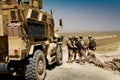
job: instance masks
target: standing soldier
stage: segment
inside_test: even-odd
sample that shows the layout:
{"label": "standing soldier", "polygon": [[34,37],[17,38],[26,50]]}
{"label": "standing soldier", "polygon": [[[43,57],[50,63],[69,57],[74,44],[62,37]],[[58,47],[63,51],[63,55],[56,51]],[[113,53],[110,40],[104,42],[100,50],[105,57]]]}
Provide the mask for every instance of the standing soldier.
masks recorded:
{"label": "standing soldier", "polygon": [[74,48],[72,43],[72,39],[70,35],[68,38],[67,44],[68,52],[68,61],[66,62],[71,63],[72,63],[73,52],[73,48]]}
{"label": "standing soldier", "polygon": [[73,42],[74,50],[73,48],[74,57],[74,61],[76,61],[76,57],[78,50],[78,37],[76,35],[75,38]]}
{"label": "standing soldier", "polygon": [[79,59],[82,59],[82,50],[84,50],[84,44],[83,37],[81,36],[79,36],[78,45],[78,50],[79,48],[78,53]]}
{"label": "standing soldier", "polygon": [[86,46],[83,40],[83,38],[84,37],[80,36],[78,42],[78,50],[79,62],[80,64],[80,61],[84,61],[86,58],[87,44]]}
{"label": "standing soldier", "polygon": [[95,51],[96,49],[96,43],[92,36],[90,34],[88,37],[89,41],[89,45],[88,46],[89,50]]}

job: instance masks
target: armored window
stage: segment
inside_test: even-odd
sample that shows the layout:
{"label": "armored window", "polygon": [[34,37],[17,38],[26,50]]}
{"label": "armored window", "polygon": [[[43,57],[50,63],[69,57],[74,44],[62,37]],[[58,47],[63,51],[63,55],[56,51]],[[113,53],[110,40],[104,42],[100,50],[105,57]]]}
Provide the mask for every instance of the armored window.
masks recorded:
{"label": "armored window", "polygon": [[11,20],[16,20],[16,16],[15,11],[11,11]]}
{"label": "armored window", "polygon": [[11,21],[18,21],[18,15],[17,17],[18,13],[17,15],[17,10],[11,10],[10,13],[11,17]]}
{"label": "armored window", "polygon": [[42,19],[42,21],[46,21],[47,19],[47,15],[43,14]]}
{"label": "armored window", "polygon": [[29,3],[29,0],[24,0],[24,3]]}
{"label": "armored window", "polygon": [[38,12],[34,10],[32,10],[31,17],[31,18],[36,19],[38,18]]}
{"label": "armored window", "polygon": [[33,23],[26,23],[28,24],[27,29],[29,38],[30,37],[35,37],[44,36],[45,34],[45,26],[43,24]]}

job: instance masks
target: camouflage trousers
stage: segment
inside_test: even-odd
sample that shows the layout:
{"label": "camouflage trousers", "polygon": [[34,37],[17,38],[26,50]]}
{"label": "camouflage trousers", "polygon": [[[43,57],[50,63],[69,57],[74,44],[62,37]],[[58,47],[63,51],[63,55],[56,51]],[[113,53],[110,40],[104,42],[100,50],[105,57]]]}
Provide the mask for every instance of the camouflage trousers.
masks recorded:
{"label": "camouflage trousers", "polygon": [[75,61],[77,56],[78,50],[78,49],[74,49],[73,51],[74,59]]}
{"label": "camouflage trousers", "polygon": [[78,52],[78,56],[80,60],[83,59],[85,59],[86,58],[88,54],[88,50],[86,49],[79,49]]}
{"label": "camouflage trousers", "polygon": [[73,50],[72,49],[68,49],[68,63],[71,63],[72,62],[73,54]]}

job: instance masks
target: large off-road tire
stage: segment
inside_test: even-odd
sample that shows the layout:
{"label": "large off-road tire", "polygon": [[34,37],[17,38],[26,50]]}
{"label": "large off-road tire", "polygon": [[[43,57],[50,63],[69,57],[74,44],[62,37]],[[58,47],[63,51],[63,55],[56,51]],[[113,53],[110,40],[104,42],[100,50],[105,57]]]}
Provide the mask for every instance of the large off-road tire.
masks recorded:
{"label": "large off-road tire", "polygon": [[62,45],[57,45],[56,54],[56,63],[58,66],[63,64],[63,54],[62,49]]}
{"label": "large off-road tire", "polygon": [[25,76],[26,80],[44,80],[44,79],[46,75],[46,66],[45,57],[42,51],[40,50],[36,50],[33,56],[34,57],[29,58],[26,64],[25,71]]}

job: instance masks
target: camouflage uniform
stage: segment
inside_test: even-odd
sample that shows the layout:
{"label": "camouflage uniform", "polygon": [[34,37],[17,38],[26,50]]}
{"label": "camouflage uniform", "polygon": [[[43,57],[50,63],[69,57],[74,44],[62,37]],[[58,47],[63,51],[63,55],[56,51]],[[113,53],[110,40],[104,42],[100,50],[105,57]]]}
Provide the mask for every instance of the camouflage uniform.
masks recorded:
{"label": "camouflage uniform", "polygon": [[78,41],[78,37],[76,36],[74,41],[73,42],[74,50],[73,48],[74,57],[74,61],[76,61],[76,56],[78,52],[78,44],[77,46]]}
{"label": "camouflage uniform", "polygon": [[73,52],[73,46],[71,37],[68,37],[67,45],[68,51],[68,63],[71,63],[72,62]]}
{"label": "camouflage uniform", "polygon": [[84,37],[80,36],[78,42],[78,52],[79,60],[83,60],[86,59],[87,46],[87,44],[86,46],[83,40],[83,38]]}
{"label": "camouflage uniform", "polygon": [[95,51],[96,49],[96,43],[92,36],[90,36],[88,37],[89,41],[89,45],[88,46],[89,50]]}

